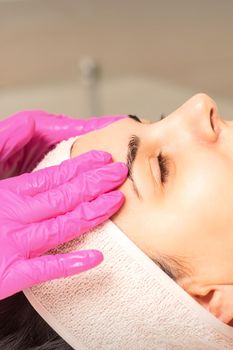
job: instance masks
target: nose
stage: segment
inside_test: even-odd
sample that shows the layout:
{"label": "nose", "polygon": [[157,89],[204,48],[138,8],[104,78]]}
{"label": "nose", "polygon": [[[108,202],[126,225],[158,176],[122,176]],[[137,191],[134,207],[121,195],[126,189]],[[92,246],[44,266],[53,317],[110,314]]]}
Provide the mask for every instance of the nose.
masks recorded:
{"label": "nose", "polygon": [[220,130],[219,123],[219,117],[216,103],[208,95],[201,93],[192,97],[186,104],[184,113],[185,112],[187,117],[187,121],[191,130],[198,138],[200,140],[211,143],[216,141],[218,138]]}

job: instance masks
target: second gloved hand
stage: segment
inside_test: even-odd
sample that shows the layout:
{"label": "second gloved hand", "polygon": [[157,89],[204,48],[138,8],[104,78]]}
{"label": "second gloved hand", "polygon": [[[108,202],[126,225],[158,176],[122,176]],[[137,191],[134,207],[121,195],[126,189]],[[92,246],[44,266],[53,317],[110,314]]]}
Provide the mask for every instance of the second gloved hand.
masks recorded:
{"label": "second gloved hand", "polygon": [[50,149],[62,140],[66,140],[73,136],[81,135],[86,133],[106,126],[116,121],[126,117],[127,116],[109,116],[87,119],[81,119],[73,118],[62,115],[57,115],[51,114],[45,111],[36,110],[19,112],[7,118],[0,121],[0,179],[4,179],[13,176],[19,175],[26,172],[30,172]]}
{"label": "second gloved hand", "polygon": [[105,152],[91,151],[76,158],[64,161],[61,165],[43,169],[36,172],[0,181],[0,264],[0,300],[17,292],[34,285],[51,279],[69,276],[92,268],[100,263],[103,259],[102,253],[96,250],[79,251],[66,254],[40,256],[57,245],[75,238],[111,217],[123,204],[124,198],[121,192],[114,189],[122,184],[126,178],[128,170],[124,163],[112,163],[111,155]]}

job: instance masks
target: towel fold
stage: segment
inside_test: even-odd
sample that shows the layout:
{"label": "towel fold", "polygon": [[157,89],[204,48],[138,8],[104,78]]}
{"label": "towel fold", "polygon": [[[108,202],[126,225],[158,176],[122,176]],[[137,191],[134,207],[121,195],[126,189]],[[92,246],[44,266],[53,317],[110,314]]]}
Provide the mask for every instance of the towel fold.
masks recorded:
{"label": "towel fold", "polygon": [[[233,329],[220,321],[201,306],[178,285],[171,279],[120,230],[112,221],[108,221],[77,239],[51,251],[55,253],[63,253],[75,250],[86,249],[100,249],[104,255],[104,261],[97,267],[79,275],[44,283],[24,291],[29,301],[36,310],[55,331],[69,344],[76,350],[171,350],[204,350],[209,349],[228,350],[233,349]],[[58,164],[69,157],[71,146],[75,138],[64,141],[46,156],[36,169]]]}

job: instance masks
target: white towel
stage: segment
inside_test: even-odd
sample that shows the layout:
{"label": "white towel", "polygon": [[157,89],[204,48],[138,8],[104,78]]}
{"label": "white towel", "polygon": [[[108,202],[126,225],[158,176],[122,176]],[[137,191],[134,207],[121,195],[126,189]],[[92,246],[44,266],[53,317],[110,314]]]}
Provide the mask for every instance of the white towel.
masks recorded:
{"label": "white towel", "polygon": [[[55,331],[69,344],[75,349],[80,350],[180,350],[233,349],[233,329],[216,318],[200,305],[169,277],[122,232],[112,221],[108,220],[106,223],[85,234],[80,238],[68,243],[52,251],[62,253],[79,249],[98,249],[103,252],[105,259],[98,267],[78,275],[48,282],[24,291],[25,295],[36,310]],[[75,137],[60,144],[44,158],[37,168],[58,164],[70,156],[70,149]]]}

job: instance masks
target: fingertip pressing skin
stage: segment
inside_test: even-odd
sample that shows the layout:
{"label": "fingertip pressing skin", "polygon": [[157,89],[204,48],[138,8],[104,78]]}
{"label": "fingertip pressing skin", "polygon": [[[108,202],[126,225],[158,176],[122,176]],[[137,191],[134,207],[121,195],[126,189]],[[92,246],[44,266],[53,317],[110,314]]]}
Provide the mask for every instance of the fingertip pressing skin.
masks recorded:
{"label": "fingertip pressing skin", "polygon": [[[1,181],[0,218],[2,229],[0,237],[1,255],[2,263],[0,267],[0,298],[4,298],[33,285],[47,280],[85,271],[99,264],[103,259],[102,253],[94,250],[87,253],[77,252],[67,256],[39,256],[58,245],[79,236],[105,221],[115,213],[124,202],[124,194],[113,190],[125,180],[127,168],[124,164],[108,163],[111,158],[108,154],[91,152],[89,155],[83,156],[90,160],[91,154],[101,158],[100,167],[86,171],[82,169],[82,161],[79,165],[78,175],[60,186],[58,179],[48,186],[43,176],[58,171],[59,167],[51,169],[46,169],[10,180]],[[26,177],[32,186],[23,184]],[[103,165],[103,159],[108,162]],[[65,175],[61,181],[65,181]]]}
{"label": "fingertip pressing skin", "polygon": [[91,151],[83,154],[79,157],[75,157],[64,161],[61,164],[47,168],[38,170],[33,173],[29,173],[23,174],[17,177],[14,177],[4,180],[4,182],[0,183],[0,189],[4,185],[4,189],[8,188],[9,190],[14,188],[14,191],[19,192],[26,195],[34,195],[41,192],[47,191],[51,189],[56,188],[60,185],[64,184],[75,178],[80,174],[90,170],[98,168],[108,164],[112,161],[112,156],[107,152]]}

